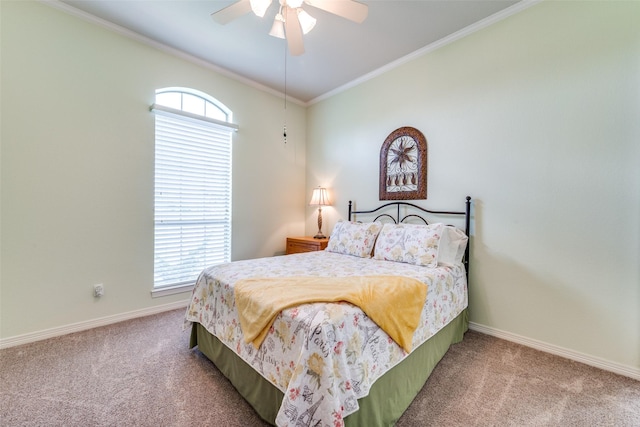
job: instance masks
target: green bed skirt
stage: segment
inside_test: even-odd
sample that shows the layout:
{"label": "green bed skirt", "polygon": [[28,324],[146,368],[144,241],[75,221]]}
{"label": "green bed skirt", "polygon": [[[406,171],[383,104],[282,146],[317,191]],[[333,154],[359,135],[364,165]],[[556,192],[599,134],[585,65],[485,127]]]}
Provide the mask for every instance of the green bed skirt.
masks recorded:
{"label": "green bed skirt", "polygon": [[[367,426],[393,426],[409,406],[422,387],[433,370],[452,344],[462,341],[464,333],[468,330],[468,316],[466,309],[460,315],[414,351],[404,360],[382,376],[372,385],[369,395],[358,400],[360,410],[344,418],[346,427]],[[190,347],[197,346],[204,355],[211,360],[265,421],[275,425],[275,419],[283,398],[283,393],[265,379],[225,345],[212,335],[200,324],[194,323],[191,334]]]}

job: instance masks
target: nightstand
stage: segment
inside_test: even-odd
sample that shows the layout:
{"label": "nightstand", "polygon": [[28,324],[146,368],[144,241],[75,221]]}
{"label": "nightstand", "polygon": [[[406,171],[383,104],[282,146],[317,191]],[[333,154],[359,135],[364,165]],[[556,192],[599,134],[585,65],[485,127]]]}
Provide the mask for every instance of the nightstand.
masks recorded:
{"label": "nightstand", "polygon": [[312,237],[288,237],[286,240],[286,253],[287,255],[291,254],[324,250],[327,246],[329,238],[321,239],[316,239]]}

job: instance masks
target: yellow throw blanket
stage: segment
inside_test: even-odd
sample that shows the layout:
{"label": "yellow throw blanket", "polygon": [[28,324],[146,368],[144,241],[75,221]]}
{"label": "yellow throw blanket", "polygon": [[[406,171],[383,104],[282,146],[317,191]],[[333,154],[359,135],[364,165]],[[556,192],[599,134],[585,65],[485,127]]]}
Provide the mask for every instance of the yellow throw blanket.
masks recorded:
{"label": "yellow throw blanket", "polygon": [[276,317],[282,310],[305,303],[346,301],[359,307],[397,343],[407,351],[411,352],[413,334],[418,325],[427,292],[427,285],[413,278],[398,276],[310,277],[302,276],[278,278],[255,278],[238,280],[234,286],[235,298],[245,342],[252,342],[257,349],[261,345]]}

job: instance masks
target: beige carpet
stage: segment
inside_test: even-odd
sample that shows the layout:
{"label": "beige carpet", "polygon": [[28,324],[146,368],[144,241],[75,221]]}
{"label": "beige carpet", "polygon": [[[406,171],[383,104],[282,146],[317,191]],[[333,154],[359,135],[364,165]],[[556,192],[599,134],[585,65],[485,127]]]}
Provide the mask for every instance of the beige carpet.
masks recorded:
{"label": "beige carpet", "polygon": [[[181,331],[183,309],[0,351],[0,426],[266,426],[210,362],[197,351],[188,349],[189,333]],[[426,385],[397,425],[403,426],[640,426],[640,382],[474,332],[468,332],[463,342],[452,347],[437,367]]]}

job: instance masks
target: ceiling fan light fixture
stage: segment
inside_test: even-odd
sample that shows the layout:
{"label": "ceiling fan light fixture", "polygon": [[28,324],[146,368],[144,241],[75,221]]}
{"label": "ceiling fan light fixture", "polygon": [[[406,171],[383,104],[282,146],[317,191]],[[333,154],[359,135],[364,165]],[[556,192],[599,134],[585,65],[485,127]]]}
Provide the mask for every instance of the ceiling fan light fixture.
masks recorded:
{"label": "ceiling fan light fixture", "polygon": [[251,8],[255,15],[256,15],[262,18],[265,14],[272,1],[273,0],[250,0],[250,2]]}
{"label": "ceiling fan light fixture", "polygon": [[[278,0],[279,10],[269,32],[270,35],[278,38],[285,39],[289,53],[293,56],[298,56],[304,53],[304,45],[303,36],[310,32],[316,25],[316,20],[301,7],[305,3],[316,8],[360,24],[366,18],[369,6],[357,0]],[[264,17],[273,0],[237,0],[233,3],[211,14],[214,20],[223,26],[236,18],[252,11],[259,17]]]}
{"label": "ceiling fan light fixture", "polygon": [[269,35],[282,39],[285,39],[284,18],[279,12],[275,18],[271,29],[269,33]]}
{"label": "ceiling fan light fixture", "polygon": [[298,19],[302,28],[303,34],[306,34],[312,30],[316,24],[316,19],[309,15],[304,9],[298,8]]}
{"label": "ceiling fan light fixture", "polygon": [[303,0],[285,0],[284,3],[291,8],[295,9],[301,7],[303,2]]}

